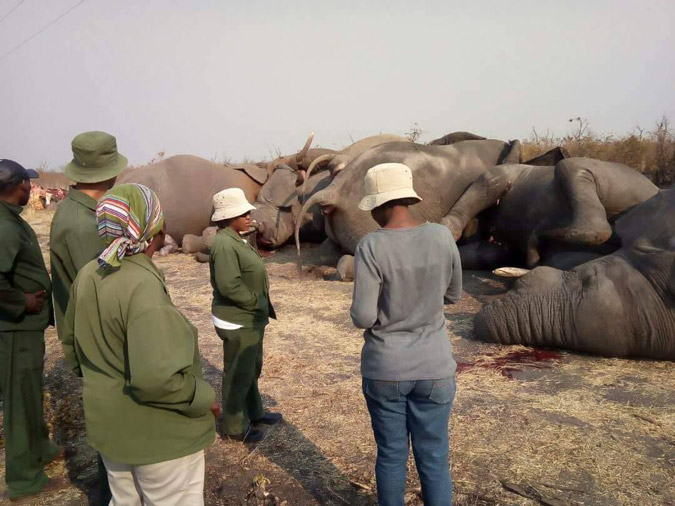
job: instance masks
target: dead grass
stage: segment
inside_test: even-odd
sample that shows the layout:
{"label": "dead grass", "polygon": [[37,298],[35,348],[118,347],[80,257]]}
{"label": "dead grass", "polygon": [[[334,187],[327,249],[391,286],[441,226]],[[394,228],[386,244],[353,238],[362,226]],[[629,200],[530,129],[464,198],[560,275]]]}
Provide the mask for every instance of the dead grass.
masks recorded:
{"label": "dead grass", "polygon": [[[460,374],[451,423],[451,459],[457,505],[515,504],[658,505],[675,503],[675,368],[674,363],[607,359],[562,353],[561,358],[532,368],[522,363],[508,363],[513,379],[501,374],[500,358],[521,348],[484,344],[470,340],[473,315],[484,302],[504,292],[506,284],[486,273],[468,272],[464,299],[448,313],[448,326],[457,361],[473,365]],[[374,505],[374,476],[375,446],[360,386],[359,361],[362,337],[348,319],[352,285],[322,280],[322,270],[311,268],[316,249],[307,250],[303,277],[297,275],[292,248],[266,259],[279,320],[269,325],[265,340],[265,361],[261,386],[267,408],[284,413],[286,424],[266,430],[267,438],[255,448],[220,440],[207,451],[207,505],[244,504],[246,495],[264,478],[269,495],[289,504]],[[55,468],[52,474],[68,474],[75,486],[41,503],[53,505],[87,504],[83,496],[94,488],[96,461],[84,442],[78,383],[63,366],[57,340],[52,331],[48,332],[47,382],[49,415],[58,440],[70,449],[67,467]],[[156,260],[165,271],[174,302],[199,328],[205,375],[212,385],[219,390],[223,350],[209,320],[210,293],[208,267],[180,254]],[[418,482],[412,457],[409,464],[408,504],[419,505]],[[39,212],[30,217],[44,246],[50,216]],[[502,483],[530,497],[509,492]]]}

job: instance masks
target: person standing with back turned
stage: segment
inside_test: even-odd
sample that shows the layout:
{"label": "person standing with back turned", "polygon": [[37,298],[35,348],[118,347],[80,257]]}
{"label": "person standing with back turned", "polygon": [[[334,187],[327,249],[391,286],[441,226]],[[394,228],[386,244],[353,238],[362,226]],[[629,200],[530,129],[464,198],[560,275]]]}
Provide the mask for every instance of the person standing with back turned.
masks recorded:
{"label": "person standing with back turned", "polygon": [[112,492],[111,506],[204,506],[205,449],[215,439],[214,418],[220,414],[214,391],[202,376],[197,330],[172,303],[162,273],[152,261],[153,254],[163,246],[165,235],[163,210],[155,193],[143,185],[125,184],[109,190],[98,203],[96,209],[98,230],[107,247],[100,255],[82,268],[73,283],[64,323],[64,353],[74,372],[83,377],[83,401],[88,443],[102,455]]}
{"label": "person standing with back turned", "polygon": [[355,254],[355,281],[351,317],[356,327],[365,329],[361,363],[364,393],[378,449],[376,467],[378,504],[384,506],[403,506],[406,481],[406,465],[411,441],[421,484],[424,504],[428,506],[450,506],[452,502],[452,483],[448,464],[449,441],[448,428],[450,412],[456,389],[454,376],[456,367],[445,326],[444,303],[456,303],[461,298],[462,282],[459,252],[449,229],[439,224],[421,223],[411,213],[408,207],[422,201],[414,190],[411,170],[403,163],[384,163],[370,169],[365,178],[365,195],[359,205],[360,209],[369,211],[381,228],[365,236],[357,246]]}
{"label": "person standing with back turned", "polygon": [[[92,260],[104,249],[105,245],[98,233],[95,212],[97,202],[107,190],[113,187],[117,176],[127,167],[127,159],[118,153],[115,137],[104,132],[93,131],[79,134],[72,141],[73,160],[66,166],[65,173],[75,185],[70,188],[67,198],[60,203],[52,221],[50,236],[50,254],[56,323],[59,339],[63,342],[64,332],[64,319],[69,299],[71,286],[77,274],[85,264]],[[111,498],[106,471],[99,454],[98,460],[99,482],[99,504],[107,506]]]}

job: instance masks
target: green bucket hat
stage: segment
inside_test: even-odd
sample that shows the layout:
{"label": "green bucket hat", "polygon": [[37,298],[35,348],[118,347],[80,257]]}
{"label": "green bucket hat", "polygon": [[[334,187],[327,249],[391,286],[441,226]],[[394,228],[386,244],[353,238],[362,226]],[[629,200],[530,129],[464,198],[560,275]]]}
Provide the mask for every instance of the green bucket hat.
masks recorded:
{"label": "green bucket hat", "polygon": [[73,160],[66,166],[65,173],[72,181],[82,183],[97,183],[115,178],[128,166],[128,159],[117,151],[116,138],[108,133],[97,131],[80,133],[72,141]]}

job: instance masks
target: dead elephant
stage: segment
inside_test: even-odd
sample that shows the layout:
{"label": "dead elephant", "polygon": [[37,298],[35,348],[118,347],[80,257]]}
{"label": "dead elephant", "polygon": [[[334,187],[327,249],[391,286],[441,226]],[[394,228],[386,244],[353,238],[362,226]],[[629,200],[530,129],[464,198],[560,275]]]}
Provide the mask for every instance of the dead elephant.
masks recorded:
{"label": "dead elephant", "polygon": [[474,336],[479,339],[498,343],[561,348],[612,357],[642,357],[675,361],[675,188],[663,191],[633,209],[617,220],[616,227],[624,245],[613,254],[585,263],[567,272],[549,267],[538,267],[518,280],[511,291],[500,299],[485,306],[475,317]]}
{"label": "dead elephant", "polygon": [[407,164],[413,172],[415,190],[424,200],[410,209],[420,221],[441,222],[468,186],[490,167],[502,163],[520,163],[520,142],[514,141],[509,143],[497,140],[470,140],[444,146],[433,146],[402,142],[386,143],[367,150],[353,160],[335,176],[330,185],[315,194],[304,203],[296,224],[296,242],[299,251],[299,228],[306,218],[306,211],[315,205],[319,205],[325,217],[327,237],[344,253],[350,255],[340,261],[338,270],[343,278],[348,277],[353,253],[359,240],[378,226],[369,213],[358,209],[358,203],[364,194],[364,175],[374,165],[387,162],[397,162]]}
{"label": "dead elephant", "polygon": [[[658,193],[658,188],[647,178],[636,170],[622,164],[586,158],[567,158],[551,166],[536,166],[524,164],[501,165],[489,169],[467,188],[442,222],[448,226],[458,241],[464,229],[479,213],[490,210],[490,234],[494,240],[489,244],[471,246],[462,250],[463,265],[473,268],[493,268],[514,262],[532,268],[568,251],[607,254],[618,248],[619,243],[598,247],[607,243],[613,233],[612,224],[617,217]],[[471,257],[467,251],[478,254]]]}

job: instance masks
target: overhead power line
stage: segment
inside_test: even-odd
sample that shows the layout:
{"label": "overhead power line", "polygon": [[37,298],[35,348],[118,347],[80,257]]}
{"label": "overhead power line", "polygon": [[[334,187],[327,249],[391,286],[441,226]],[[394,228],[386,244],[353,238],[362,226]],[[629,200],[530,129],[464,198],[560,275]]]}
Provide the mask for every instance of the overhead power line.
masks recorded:
{"label": "overhead power line", "polygon": [[11,49],[7,52],[0,56],[0,61],[1,61],[41,34],[73,11],[85,2],[87,0],[80,0],[78,3],[66,11],[50,22],[38,31]]}
{"label": "overhead power line", "polygon": [[20,0],[19,2],[4,15],[0,18],[0,23],[1,23],[6,19],[22,4],[27,0]]}

